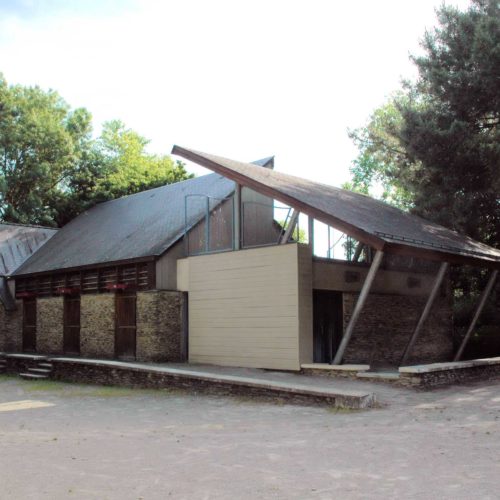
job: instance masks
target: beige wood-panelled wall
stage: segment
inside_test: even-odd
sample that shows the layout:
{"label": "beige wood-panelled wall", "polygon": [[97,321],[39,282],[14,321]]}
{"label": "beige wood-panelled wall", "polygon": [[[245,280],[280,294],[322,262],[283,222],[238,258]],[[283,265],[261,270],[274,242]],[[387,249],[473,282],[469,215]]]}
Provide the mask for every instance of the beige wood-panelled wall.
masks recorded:
{"label": "beige wood-panelled wall", "polygon": [[[281,246],[265,247],[218,254],[193,257],[179,261],[177,282],[180,289],[189,292],[189,361],[222,365],[295,370],[300,369],[299,338],[299,300],[298,245],[290,244]],[[311,313],[305,307],[304,318]],[[306,279],[304,289],[309,287]]]}

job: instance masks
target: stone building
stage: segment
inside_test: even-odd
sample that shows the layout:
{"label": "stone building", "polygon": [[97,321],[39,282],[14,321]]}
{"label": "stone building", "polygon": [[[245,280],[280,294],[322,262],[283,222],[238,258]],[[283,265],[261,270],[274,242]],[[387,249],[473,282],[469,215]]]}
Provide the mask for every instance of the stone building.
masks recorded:
{"label": "stone building", "polygon": [[[215,173],[100,204],[73,220],[11,275],[24,326],[11,327],[25,351],[144,361],[177,361],[294,370],[306,363],[364,363],[387,366],[449,360],[453,357],[451,297],[448,285],[448,265],[470,264],[494,268],[500,265],[499,251],[365,196],[276,172],[272,157],[248,164],[176,147],[173,152],[210,169]],[[348,234],[352,250],[347,261],[316,256],[314,249],[314,220]],[[297,242],[296,226],[300,213],[308,215],[308,243]],[[276,216],[278,203],[289,211],[284,221]],[[26,329],[26,314],[36,317],[34,328]]]}
{"label": "stone building", "polygon": [[58,231],[54,228],[8,223],[0,223],[0,351],[22,351],[22,338],[19,334],[23,327],[22,301],[19,297],[16,301],[13,281],[8,282],[7,277],[22,265],[28,258],[51,238]]}

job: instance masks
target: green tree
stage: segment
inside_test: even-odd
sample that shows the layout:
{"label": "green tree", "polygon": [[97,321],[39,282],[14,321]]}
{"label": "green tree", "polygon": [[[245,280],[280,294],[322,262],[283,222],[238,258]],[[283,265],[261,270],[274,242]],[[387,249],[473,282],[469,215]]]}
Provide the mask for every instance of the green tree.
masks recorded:
{"label": "green tree", "polygon": [[54,195],[64,184],[79,161],[84,146],[89,139],[91,130],[91,115],[84,109],[70,110],[68,106],[55,91],[45,92],[38,87],[9,86],[0,73],[0,217],[6,221],[42,224],[54,224],[54,207],[51,201]]}
{"label": "green tree", "polygon": [[67,185],[67,189],[59,199],[57,205],[57,224],[62,226],[81,212],[97,203],[191,178],[193,174],[188,174],[182,162],[172,160],[169,156],[151,154],[146,151],[146,147],[149,141],[134,131],[129,129],[120,121],[116,120],[105,123],[101,134],[84,153],[78,166],[74,171]]}
{"label": "green tree", "polygon": [[352,181],[347,183],[342,187],[364,194],[377,195],[385,201],[403,209],[409,209],[413,206],[411,194],[400,177],[401,169],[411,168],[411,164],[398,136],[402,123],[402,118],[399,107],[406,96],[400,91],[387,103],[372,114],[366,127],[349,132],[349,136],[355,143],[359,151],[358,157],[353,161],[350,169],[352,177]]}
{"label": "green tree", "polygon": [[93,140],[90,112],[82,108],[74,110],[54,91],[44,91],[38,87],[9,86],[0,73],[0,220],[25,223],[62,226],[84,210],[97,203],[185,179],[190,177],[181,162],[174,162],[170,157],[150,154],[146,150],[147,140],[118,121],[105,123],[101,136]]}
{"label": "green tree", "polygon": [[126,128],[121,121],[116,120],[105,123],[101,136],[97,142],[97,146],[102,155],[106,160],[106,174],[99,183],[99,187],[111,197],[116,197],[135,193],[147,189],[183,180],[193,176],[188,175],[183,164],[178,161],[174,162],[169,156],[149,154],[145,149],[149,141],[132,130]]}

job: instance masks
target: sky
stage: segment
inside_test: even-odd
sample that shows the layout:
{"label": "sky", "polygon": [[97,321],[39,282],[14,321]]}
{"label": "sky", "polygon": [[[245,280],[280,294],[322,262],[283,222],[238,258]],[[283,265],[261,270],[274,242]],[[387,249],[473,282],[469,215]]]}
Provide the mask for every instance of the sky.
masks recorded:
{"label": "sky", "polygon": [[[244,161],[275,155],[276,170],[339,186],[349,179],[349,167],[357,152],[346,131],[364,125],[373,110],[384,103],[393,91],[399,89],[402,78],[414,78],[416,74],[408,55],[419,51],[419,42],[426,30],[436,24],[435,10],[442,0],[231,0],[0,0],[0,68],[8,82],[57,90],[72,107],[84,107],[92,112],[96,134],[105,120],[118,119],[150,140],[149,150],[156,153],[168,154],[174,144]],[[447,4],[465,8],[469,2],[465,0],[447,0]],[[189,163],[187,168],[198,175],[207,171]]]}

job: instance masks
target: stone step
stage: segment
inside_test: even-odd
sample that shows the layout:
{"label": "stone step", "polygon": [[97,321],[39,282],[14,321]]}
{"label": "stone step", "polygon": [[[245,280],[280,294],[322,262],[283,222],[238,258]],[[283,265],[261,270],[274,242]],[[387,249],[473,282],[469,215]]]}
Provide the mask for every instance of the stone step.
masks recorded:
{"label": "stone step", "polygon": [[48,375],[50,374],[52,370],[51,369],[41,368],[28,368],[28,372],[31,373]]}
{"label": "stone step", "polygon": [[37,366],[40,368],[53,369],[53,364],[49,362],[39,362]]}
{"label": "stone step", "polygon": [[49,376],[40,374],[32,373],[19,373],[20,377],[26,379],[35,380],[48,379],[48,377]]}

